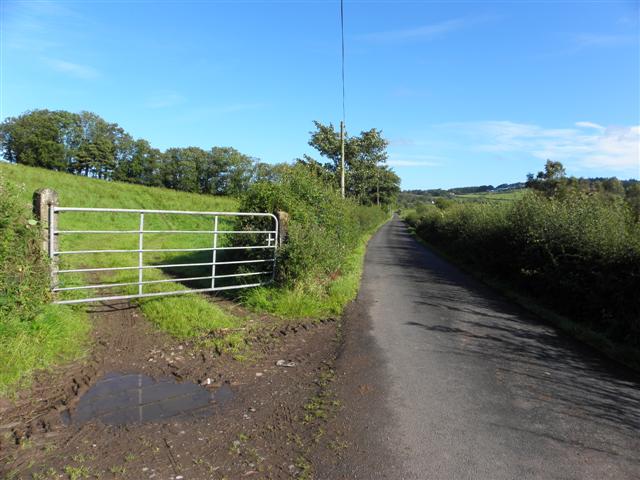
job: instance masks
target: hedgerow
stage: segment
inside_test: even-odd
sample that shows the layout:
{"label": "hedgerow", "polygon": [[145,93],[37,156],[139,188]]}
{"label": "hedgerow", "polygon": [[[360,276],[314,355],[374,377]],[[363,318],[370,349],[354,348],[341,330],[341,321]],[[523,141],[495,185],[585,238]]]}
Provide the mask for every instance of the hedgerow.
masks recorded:
{"label": "hedgerow", "polygon": [[240,207],[242,211],[268,212],[285,211],[290,217],[286,243],[278,250],[276,280],[279,285],[290,287],[311,282],[322,282],[337,276],[349,255],[356,249],[363,235],[369,232],[383,221],[387,215],[381,208],[359,205],[350,199],[343,199],[337,191],[303,165],[286,168],[277,182],[258,182],[251,186],[241,199]]}
{"label": "hedgerow", "polygon": [[415,227],[417,234],[443,251],[466,263],[538,298],[551,307],[611,339],[640,347],[640,230],[640,226],[623,200],[576,192],[560,199],[531,193],[512,203],[457,203],[441,208],[430,208],[418,215],[414,213],[406,220]]}

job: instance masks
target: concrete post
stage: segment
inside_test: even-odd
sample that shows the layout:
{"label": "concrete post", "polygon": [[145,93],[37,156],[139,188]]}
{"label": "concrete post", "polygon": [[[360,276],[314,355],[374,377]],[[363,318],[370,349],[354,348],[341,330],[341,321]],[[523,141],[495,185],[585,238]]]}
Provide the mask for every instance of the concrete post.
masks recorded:
{"label": "concrete post", "polygon": [[53,213],[52,207],[59,205],[59,197],[57,192],[48,188],[44,188],[36,191],[33,196],[33,211],[40,224],[42,233],[42,248],[50,258],[51,268],[51,282],[52,288],[56,287],[58,283],[57,273],[58,267],[58,257],[51,253],[57,251],[57,237],[53,234],[56,224],[56,214]]}
{"label": "concrete post", "polygon": [[289,221],[289,214],[284,211],[277,211],[276,216],[278,219],[278,247],[281,247],[286,241],[288,231]]}

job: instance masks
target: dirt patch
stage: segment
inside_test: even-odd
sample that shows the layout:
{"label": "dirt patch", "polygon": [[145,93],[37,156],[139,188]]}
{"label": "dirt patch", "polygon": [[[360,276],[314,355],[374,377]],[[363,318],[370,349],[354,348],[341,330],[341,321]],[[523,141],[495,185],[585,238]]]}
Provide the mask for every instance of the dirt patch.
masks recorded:
{"label": "dirt patch", "polygon": [[[307,467],[301,456],[301,428],[306,431],[304,418],[310,399],[315,397],[336,349],[336,322],[282,324],[276,320],[263,317],[250,320],[250,360],[239,361],[194,342],[180,342],[156,330],[136,309],[124,302],[94,307],[90,314],[95,326],[90,352],[85,360],[37,375],[32,387],[20,393],[15,401],[0,407],[0,472],[10,478],[86,478],[161,479],[288,478],[306,475]],[[72,421],[79,402],[88,389],[110,376],[135,375],[149,384],[151,380],[195,387],[210,392],[212,400],[222,387],[228,399],[209,415],[185,415],[139,423],[114,425],[98,420]],[[284,365],[277,365],[278,360],[285,360]]]}

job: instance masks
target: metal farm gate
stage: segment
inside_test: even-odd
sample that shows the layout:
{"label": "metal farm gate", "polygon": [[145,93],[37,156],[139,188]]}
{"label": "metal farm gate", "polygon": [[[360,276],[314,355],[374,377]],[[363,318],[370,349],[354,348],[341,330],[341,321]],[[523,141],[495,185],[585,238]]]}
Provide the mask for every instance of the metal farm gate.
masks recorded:
{"label": "metal farm gate", "polygon": [[[52,290],[55,294],[54,303],[68,304],[204,292],[255,287],[271,282],[275,272],[276,249],[278,244],[278,219],[275,215],[264,213],[181,211],[163,210],[60,207],[54,204],[48,204],[48,250],[52,266]],[[108,219],[114,224],[114,216],[125,216],[132,225],[131,215],[137,215],[137,228],[120,230],[107,229],[103,230],[59,229],[59,216],[73,214],[109,215]],[[91,236],[91,245],[106,246],[109,240],[122,235],[138,240],[134,248],[59,249],[62,239],[80,236]],[[151,218],[174,216],[191,216],[203,219],[193,223],[208,224],[210,228],[182,229],[154,229],[147,226]],[[209,247],[164,248],[147,244],[150,236],[155,236],[157,244],[173,235],[192,235],[209,238]],[[130,265],[100,266],[86,261],[96,255],[110,255],[129,254],[138,261],[130,261]],[[144,280],[144,272],[151,269],[178,271],[192,268],[204,269],[198,276],[173,276],[149,280]],[[120,273],[124,271],[137,271],[137,279],[112,283],[99,283],[94,280],[105,274]],[[200,287],[165,291],[149,291],[148,285],[168,283],[182,283],[200,281]],[[184,254],[178,262],[157,263],[160,256],[176,253]],[[240,272],[220,274],[219,269],[229,266],[244,267]],[[226,229],[222,224],[251,228],[252,223],[265,229]],[[74,256],[84,256],[82,262],[64,261]],[[64,292],[73,292],[76,298],[60,298]],[[65,277],[75,275],[71,286],[66,286]],[[259,250],[266,252],[259,258],[248,252]],[[122,294],[113,294],[113,289],[130,289]],[[86,297],[77,298],[80,292],[92,292]],[[155,255],[155,262],[146,261],[149,255]],[[236,239],[236,244],[228,245],[230,237]],[[229,285],[229,279],[235,279],[241,282]],[[203,261],[202,257],[207,251],[211,254]],[[232,255],[231,251],[235,251],[231,259],[219,257]],[[237,241],[243,238],[252,239],[247,242]],[[249,267],[254,267],[251,272],[245,270]],[[195,255],[200,258],[187,258]]]}

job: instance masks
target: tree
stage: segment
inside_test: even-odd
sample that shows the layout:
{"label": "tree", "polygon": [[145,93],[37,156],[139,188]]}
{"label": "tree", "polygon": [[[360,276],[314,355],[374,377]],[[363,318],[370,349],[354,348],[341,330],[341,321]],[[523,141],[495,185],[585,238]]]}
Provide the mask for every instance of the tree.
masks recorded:
{"label": "tree", "polygon": [[200,192],[201,184],[202,165],[206,160],[207,152],[197,147],[188,147],[184,148],[171,148],[162,153],[161,162],[160,174],[162,185],[168,188],[182,191],[193,192]]}
{"label": "tree", "polygon": [[33,110],[16,117],[7,118],[0,127],[0,141],[4,159],[9,162],[63,171],[67,168],[69,153],[69,146],[74,142],[70,134],[76,121],[76,115],[63,111]]}
{"label": "tree", "polygon": [[159,150],[151,147],[147,140],[140,139],[132,143],[130,153],[122,158],[119,162],[113,174],[113,180],[139,184],[150,186],[157,186],[161,185],[159,172],[161,159],[161,154]]}
{"label": "tree", "polygon": [[545,164],[545,168],[544,172],[538,172],[537,178],[545,180],[560,180],[566,177],[566,172],[561,162],[555,162],[548,159]]}
{"label": "tree", "polygon": [[296,164],[306,168],[315,175],[327,183],[334,186],[338,185],[336,178],[336,173],[332,167],[332,164],[322,164],[307,154],[303,154],[303,158],[297,158],[295,161]]}
{"label": "tree", "polygon": [[[388,144],[387,140],[382,137],[382,132],[374,128],[367,131],[362,131],[359,136],[351,137],[345,134],[345,189],[347,196],[357,199],[360,203],[365,204],[383,203],[380,188],[381,184],[390,191],[399,191],[399,178],[384,165],[387,159],[386,148]],[[315,120],[316,131],[311,132],[309,145],[315,148],[324,157],[331,161],[324,168],[333,174],[332,179],[333,183],[337,188],[341,162],[341,150],[340,133],[330,124],[326,126]],[[309,161],[310,157],[306,157],[305,162],[314,168],[318,167],[319,163],[314,164]]]}
{"label": "tree", "polygon": [[601,181],[600,184],[603,191],[607,194],[614,196],[618,196],[625,197],[625,190],[623,185],[621,181],[615,177],[607,178]]}
{"label": "tree", "polygon": [[566,177],[566,172],[561,162],[555,162],[548,159],[545,164],[545,169],[537,174],[535,178],[531,173],[527,175],[526,187],[537,190],[550,197],[561,195],[566,193],[568,183]]}
{"label": "tree", "polygon": [[221,167],[221,174],[218,183],[218,193],[220,194],[236,196],[245,191],[253,180],[255,159],[241,153],[236,149],[229,147],[213,147],[211,152],[215,160]]}
{"label": "tree", "polygon": [[636,222],[640,221],[640,183],[635,182],[627,186],[625,196],[625,200],[629,206],[631,210]]}

